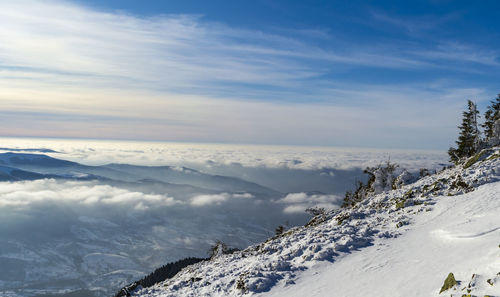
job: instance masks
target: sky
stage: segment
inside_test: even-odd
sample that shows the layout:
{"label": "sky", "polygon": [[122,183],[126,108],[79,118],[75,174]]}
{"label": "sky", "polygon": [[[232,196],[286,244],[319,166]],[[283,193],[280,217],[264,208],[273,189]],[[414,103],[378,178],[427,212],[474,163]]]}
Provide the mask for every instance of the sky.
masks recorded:
{"label": "sky", "polygon": [[0,137],[49,137],[255,144],[425,149],[446,150],[457,138],[461,115],[468,99],[476,101],[482,111],[499,92],[500,64],[500,30],[496,15],[500,5],[497,1],[397,1],[97,1],[22,0],[0,2]]}

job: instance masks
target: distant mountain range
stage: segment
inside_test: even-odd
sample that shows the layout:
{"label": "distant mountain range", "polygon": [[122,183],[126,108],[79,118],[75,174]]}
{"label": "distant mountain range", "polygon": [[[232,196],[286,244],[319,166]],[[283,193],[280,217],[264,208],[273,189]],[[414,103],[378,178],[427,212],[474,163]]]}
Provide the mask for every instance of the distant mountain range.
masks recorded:
{"label": "distant mountain range", "polygon": [[65,296],[110,296],[120,287],[145,275],[158,266],[190,256],[205,258],[208,248],[219,239],[240,249],[268,237],[280,223],[300,224],[306,220],[307,214],[287,214],[283,212],[283,204],[275,203],[286,194],[264,186],[235,177],[209,174],[185,167],[163,166],[139,166],[123,164],[110,164],[99,166],[89,166],[36,153],[22,153],[16,152],[0,153],[0,296],[18,297]]}
{"label": "distant mountain range", "polygon": [[69,161],[57,159],[43,154],[10,153],[0,153],[0,181],[8,181],[31,180],[45,178],[53,178],[83,180],[99,180],[108,183],[124,185],[128,183],[131,188],[146,184],[151,185],[153,189],[177,193],[187,190],[190,194],[194,191],[201,193],[228,192],[239,192],[254,193],[262,195],[277,196],[283,193],[258,184],[233,177],[207,174],[185,167],[161,166],[140,166],[124,164],[110,164],[99,166],[89,166]]}

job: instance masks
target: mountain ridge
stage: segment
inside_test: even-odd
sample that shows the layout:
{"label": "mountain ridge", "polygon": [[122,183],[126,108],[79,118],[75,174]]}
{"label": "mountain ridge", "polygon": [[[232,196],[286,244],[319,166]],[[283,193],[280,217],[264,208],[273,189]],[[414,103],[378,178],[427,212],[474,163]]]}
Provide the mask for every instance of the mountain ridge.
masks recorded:
{"label": "mountain ridge", "polygon": [[[299,277],[322,265],[334,268],[337,262],[355,257],[371,247],[380,248],[388,244],[398,243],[398,238],[402,237],[413,228],[412,224],[428,213],[432,214],[433,210],[446,202],[452,203],[447,207],[452,208],[454,202],[464,204],[466,196],[475,201],[487,198],[493,209],[500,211],[500,205],[492,203],[500,191],[500,148],[496,147],[481,152],[461,164],[436,174],[424,177],[412,184],[368,198],[349,208],[342,208],[317,214],[305,227],[295,227],[269,239],[265,242],[250,246],[245,250],[188,266],[175,276],[148,288],[138,288],[131,292],[131,296],[151,297],[183,296],[231,296],[252,295],[288,296],[293,292],[295,283],[308,283]],[[461,289],[467,280],[463,280],[460,287],[455,287],[452,296],[457,296],[472,291],[477,294],[489,294],[494,297],[500,294],[500,282],[494,286],[474,285]],[[425,293],[429,296],[438,296],[439,286]],[[490,218],[490,223],[500,225],[500,221],[495,217]],[[495,227],[485,231],[492,235],[500,229]],[[434,277],[440,282],[444,281],[446,274]],[[320,284],[335,291],[335,286],[327,283]],[[301,288],[310,289],[315,285],[307,284]],[[490,282],[497,282],[495,274],[491,276]],[[343,295],[339,292],[340,296],[358,296],[351,291],[351,295]],[[492,247],[498,249],[498,241],[495,245],[489,242]],[[500,271],[500,262],[493,266]],[[445,216],[448,209],[444,209],[442,214],[437,215]],[[318,293],[308,296],[325,296]],[[484,208],[488,205],[479,205]]]}

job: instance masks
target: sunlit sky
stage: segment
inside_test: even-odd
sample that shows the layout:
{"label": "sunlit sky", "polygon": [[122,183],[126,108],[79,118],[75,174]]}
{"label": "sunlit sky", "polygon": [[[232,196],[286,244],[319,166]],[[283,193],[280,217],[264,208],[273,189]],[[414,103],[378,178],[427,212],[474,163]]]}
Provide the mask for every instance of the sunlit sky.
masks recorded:
{"label": "sunlit sky", "polygon": [[434,149],[447,149],[455,140],[461,115],[468,98],[477,101],[482,111],[500,90],[500,25],[498,21],[499,2],[495,1],[288,1],[62,1],[0,1],[0,136],[58,137],[196,142]]}

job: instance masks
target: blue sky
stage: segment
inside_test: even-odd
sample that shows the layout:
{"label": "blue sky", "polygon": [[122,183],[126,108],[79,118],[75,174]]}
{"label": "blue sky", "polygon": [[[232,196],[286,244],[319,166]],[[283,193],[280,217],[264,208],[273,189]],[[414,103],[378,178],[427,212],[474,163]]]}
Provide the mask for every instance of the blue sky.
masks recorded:
{"label": "blue sky", "polygon": [[22,1],[0,3],[0,94],[0,136],[64,137],[202,142],[373,147],[390,148],[447,149],[455,140],[460,117],[468,98],[477,101],[482,111],[499,91],[500,65],[500,30],[496,15],[500,7],[496,1],[402,1],[58,1]]}

